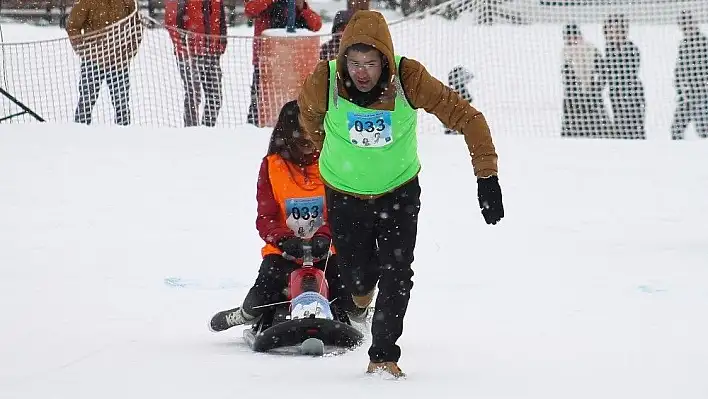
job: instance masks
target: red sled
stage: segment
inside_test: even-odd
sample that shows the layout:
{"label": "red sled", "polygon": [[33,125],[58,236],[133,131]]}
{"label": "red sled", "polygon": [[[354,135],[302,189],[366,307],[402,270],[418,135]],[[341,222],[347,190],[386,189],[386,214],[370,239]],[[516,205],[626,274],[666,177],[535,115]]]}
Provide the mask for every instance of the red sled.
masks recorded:
{"label": "red sled", "polygon": [[304,246],[305,257],[304,266],[290,273],[287,291],[288,301],[267,308],[264,314],[248,329],[244,330],[244,339],[251,349],[258,352],[267,352],[318,356],[342,353],[362,345],[364,338],[363,332],[353,326],[347,314],[332,301],[324,271],[314,267],[309,246]]}

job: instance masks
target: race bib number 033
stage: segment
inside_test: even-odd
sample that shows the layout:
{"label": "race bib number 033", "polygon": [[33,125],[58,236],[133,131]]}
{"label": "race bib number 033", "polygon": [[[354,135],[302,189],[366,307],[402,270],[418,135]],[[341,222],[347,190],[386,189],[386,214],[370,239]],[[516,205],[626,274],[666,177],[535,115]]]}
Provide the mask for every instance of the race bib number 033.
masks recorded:
{"label": "race bib number 033", "polygon": [[363,113],[349,112],[347,113],[349,133],[351,143],[360,147],[382,147],[390,144],[393,140],[392,132],[391,111],[382,111],[380,112]]}
{"label": "race bib number 033", "polygon": [[323,216],[324,201],[324,197],[313,197],[309,198],[292,198],[286,200],[286,211],[287,213],[286,224],[299,238],[310,239],[315,233],[324,223],[324,214]]}

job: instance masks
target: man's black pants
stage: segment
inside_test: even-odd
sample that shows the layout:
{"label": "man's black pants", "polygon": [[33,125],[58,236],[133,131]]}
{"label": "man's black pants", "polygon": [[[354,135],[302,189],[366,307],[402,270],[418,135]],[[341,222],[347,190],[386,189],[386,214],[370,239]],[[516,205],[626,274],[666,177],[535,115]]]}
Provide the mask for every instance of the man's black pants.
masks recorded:
{"label": "man's black pants", "polygon": [[115,123],[119,125],[129,125],[131,117],[129,105],[130,95],[130,84],[128,67],[106,67],[102,66],[97,62],[89,60],[83,60],[81,66],[81,74],[79,84],[79,98],[75,113],[74,121],[78,123],[91,124],[92,120],[92,111],[99,96],[99,91],[103,81],[105,80],[108,86],[111,101],[115,111]]}
{"label": "man's black pants", "polygon": [[[362,199],[326,188],[327,209],[333,234],[333,242],[338,255],[340,273],[345,287],[354,295],[363,295],[374,289],[378,281],[379,290],[372,323],[372,344],[368,353],[372,362],[399,361],[401,349],[396,343],[403,331],[403,321],[409,302],[413,273],[411,266],[413,261],[417,234],[417,225],[420,208],[420,185],[417,177],[392,192],[374,199]],[[378,246],[378,262],[371,262],[370,258],[376,254],[376,246]]]}
{"label": "man's black pants", "polygon": [[642,92],[635,93],[611,92],[609,97],[614,121],[612,138],[635,139],[646,139],[645,122],[646,113],[645,108],[645,100]]}
{"label": "man's black pants", "polygon": [[259,65],[254,65],[254,71],[252,77],[252,81],[250,89],[250,97],[251,101],[249,106],[249,110],[247,116],[247,123],[252,125],[258,126],[259,122],[259,109],[258,102],[260,78],[260,72]]}
{"label": "man's black pants", "polygon": [[194,55],[188,56],[180,54],[177,57],[177,62],[184,89],[184,123],[186,127],[199,125],[199,111],[202,92],[204,93],[205,102],[204,113],[201,124],[211,127],[215,126],[222,104],[222,80],[223,74],[220,63],[220,55]]}
{"label": "man's black pants", "polygon": [[691,122],[695,122],[695,128],[699,137],[704,138],[708,138],[708,99],[702,99],[691,101],[682,101],[678,102],[671,127],[672,139],[684,139],[686,129]]}

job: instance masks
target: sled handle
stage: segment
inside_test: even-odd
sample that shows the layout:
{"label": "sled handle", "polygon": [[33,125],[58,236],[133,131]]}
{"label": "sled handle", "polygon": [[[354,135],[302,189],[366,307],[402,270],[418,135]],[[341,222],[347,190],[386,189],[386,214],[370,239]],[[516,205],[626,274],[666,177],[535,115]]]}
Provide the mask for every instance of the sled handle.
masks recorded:
{"label": "sled handle", "polygon": [[[302,248],[303,250],[303,266],[310,267],[314,266],[314,258],[312,254],[312,246],[310,240],[303,240]],[[284,258],[295,262],[298,258],[295,257],[284,252],[282,255]]]}
{"label": "sled handle", "polygon": [[303,243],[303,266],[308,266],[312,267],[314,264],[314,259],[312,253],[312,247],[309,241]]}

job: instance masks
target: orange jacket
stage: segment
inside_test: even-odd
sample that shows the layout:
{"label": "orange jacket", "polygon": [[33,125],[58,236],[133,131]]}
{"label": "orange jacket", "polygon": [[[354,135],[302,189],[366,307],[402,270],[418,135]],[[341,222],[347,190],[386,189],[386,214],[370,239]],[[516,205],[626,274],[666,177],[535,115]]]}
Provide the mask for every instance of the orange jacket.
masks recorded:
{"label": "orange jacket", "polygon": [[276,153],[264,158],[261,165],[257,188],[258,214],[256,225],[261,237],[266,243],[261,251],[263,257],[272,254],[283,254],[277,246],[278,242],[291,236],[310,237],[316,234],[325,236],[331,239],[331,232],[327,220],[327,216],[324,185],[320,176],[318,163],[302,168],[286,161]]}

